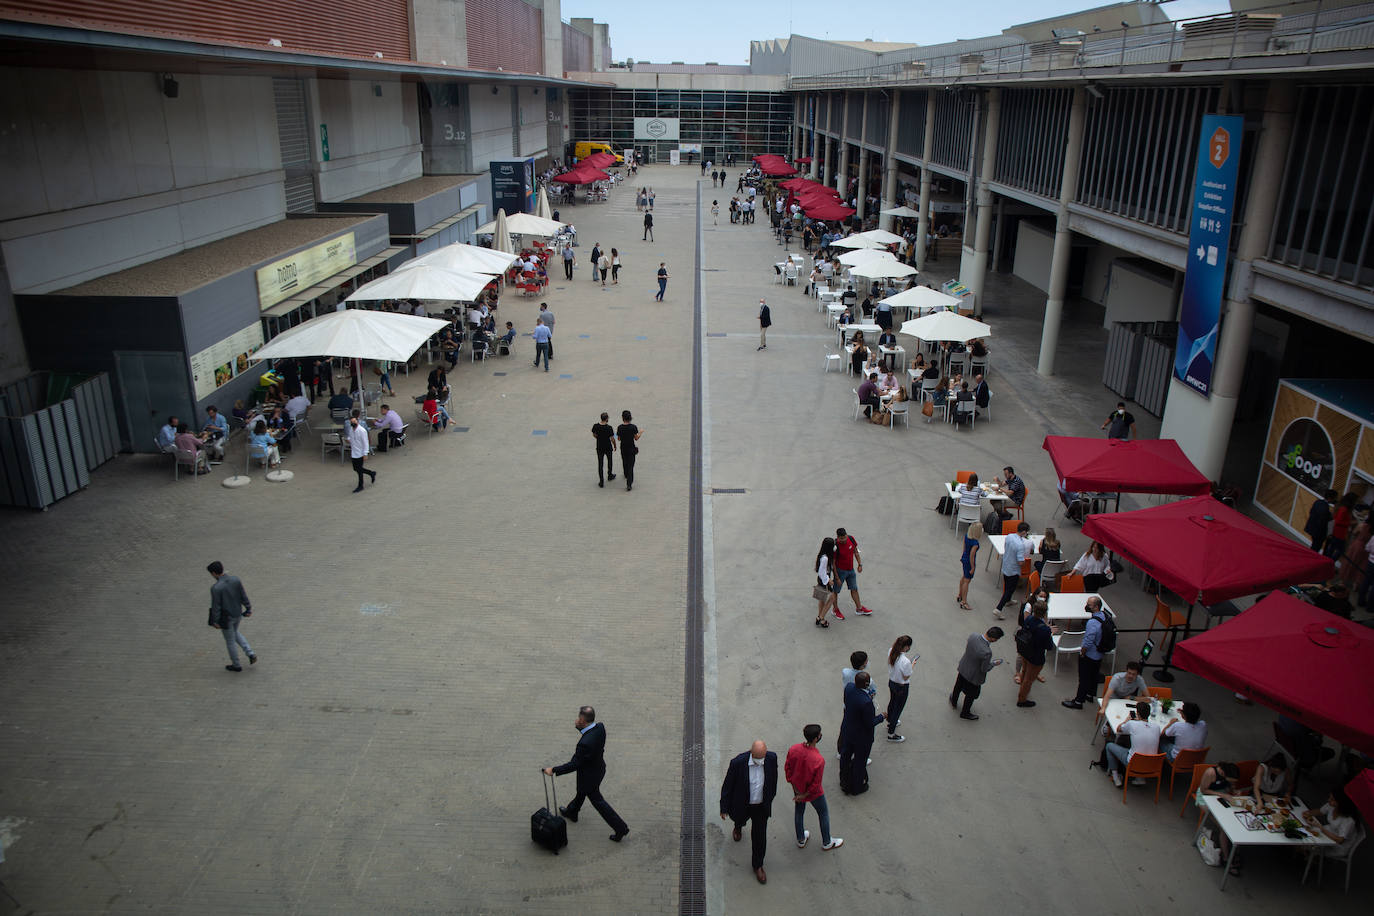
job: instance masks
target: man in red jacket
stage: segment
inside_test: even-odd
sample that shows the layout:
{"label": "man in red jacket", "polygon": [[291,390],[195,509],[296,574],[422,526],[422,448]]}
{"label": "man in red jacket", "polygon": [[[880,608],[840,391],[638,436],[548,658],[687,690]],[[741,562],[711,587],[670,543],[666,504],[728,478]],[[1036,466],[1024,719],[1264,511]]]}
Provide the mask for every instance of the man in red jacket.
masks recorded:
{"label": "man in red jacket", "polygon": [[798,848],[805,848],[811,833],[803,828],[806,805],[809,801],[818,815],[824,851],[834,850],[843,844],[843,839],[830,836],[828,808],[823,789],[824,755],[816,748],[822,736],[819,724],[807,724],[802,731],[806,742],[793,745],[786,755],[784,768],[785,778],[794,789],[795,823]]}

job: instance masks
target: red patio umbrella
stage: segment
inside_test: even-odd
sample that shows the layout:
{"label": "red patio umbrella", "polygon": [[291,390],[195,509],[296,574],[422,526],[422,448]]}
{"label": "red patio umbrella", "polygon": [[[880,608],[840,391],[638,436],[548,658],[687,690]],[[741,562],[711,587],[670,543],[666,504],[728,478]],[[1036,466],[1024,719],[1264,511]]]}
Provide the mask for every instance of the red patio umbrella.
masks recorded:
{"label": "red patio umbrella", "polygon": [[804,213],[813,219],[826,220],[843,220],[853,216],[856,211],[835,201],[818,201],[810,203],[803,201],[802,205]]}
{"label": "red patio umbrella", "polygon": [[[1366,753],[1374,754],[1374,694],[1368,688],[1368,672],[1374,669],[1374,632],[1285,594],[1276,592],[1221,626],[1178,643],[1175,652],[1177,666],[1240,693],[1323,734]],[[1371,785],[1367,781],[1361,786],[1367,794]]]}
{"label": "red patio umbrella", "polygon": [[599,169],[580,165],[579,167],[554,177],[552,181],[575,185],[585,184],[600,180],[609,180],[609,175]]}
{"label": "red patio umbrella", "polygon": [[774,177],[793,175],[796,173],[796,169],[782,161],[769,161],[760,163],[760,168],[765,176]]}
{"label": "red patio umbrella", "polygon": [[1127,440],[1081,437],[1047,436],[1042,446],[1049,453],[1057,474],[1069,491],[1150,493],[1181,495],[1206,495],[1210,493],[1210,482],[1188,459],[1174,440]]}
{"label": "red patio umbrella", "polygon": [[813,161],[811,157],[799,157],[793,161],[800,164],[809,164]]}
{"label": "red patio umbrella", "polygon": [[1358,773],[1345,787],[1346,793],[1361,811],[1364,815],[1366,822],[1374,821],[1374,769],[1366,768]]}

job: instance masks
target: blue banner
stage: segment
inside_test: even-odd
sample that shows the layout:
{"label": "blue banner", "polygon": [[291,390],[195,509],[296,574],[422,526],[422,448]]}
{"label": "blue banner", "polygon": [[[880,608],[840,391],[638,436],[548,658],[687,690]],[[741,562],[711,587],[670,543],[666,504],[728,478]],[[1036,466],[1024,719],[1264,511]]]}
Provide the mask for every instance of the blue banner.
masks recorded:
{"label": "blue banner", "polygon": [[1180,305],[1180,323],[1174,363],[1174,376],[1206,398],[1210,393],[1226,271],[1242,134],[1243,119],[1239,116],[1204,115],[1197,158],[1188,257]]}

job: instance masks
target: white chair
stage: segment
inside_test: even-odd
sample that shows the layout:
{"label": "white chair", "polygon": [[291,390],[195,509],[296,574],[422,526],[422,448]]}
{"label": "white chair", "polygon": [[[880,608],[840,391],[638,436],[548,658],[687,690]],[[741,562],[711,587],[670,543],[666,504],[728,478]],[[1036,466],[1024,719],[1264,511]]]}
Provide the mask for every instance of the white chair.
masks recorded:
{"label": "white chair", "polygon": [[948,374],[952,377],[957,374],[962,375],[966,374],[964,371],[966,364],[966,355],[961,353],[957,353],[950,356],[949,361]]}
{"label": "white chair", "polygon": [[471,346],[471,361],[475,362],[481,359],[485,359],[488,351],[488,344],[484,341],[474,341]]}
{"label": "white chair", "polygon": [[774,264],[773,267],[775,274],[774,283],[781,285],[784,281],[784,277],[782,268],[778,264]]}
{"label": "white chair", "polygon": [[843,363],[843,358],[833,345],[824,345],[825,355],[825,372],[828,372],[832,362]]}
{"label": "white chair", "polygon": [[787,285],[795,285],[799,275],[799,271],[795,262],[789,262],[786,266],[784,272],[784,278]]}
{"label": "white chair", "polygon": [[905,426],[909,427],[909,402],[894,400],[889,403],[889,409],[891,416],[891,421],[890,426],[894,428],[899,417]]}
{"label": "white chair", "polygon": [[1348,894],[1353,859],[1355,851],[1368,835],[1364,825],[1357,824],[1355,833],[1345,842],[1334,848],[1327,847],[1308,849],[1308,859],[1302,877],[1302,883],[1305,884],[1314,858],[1318,863],[1318,882],[1320,885],[1325,860],[1342,861],[1346,864],[1345,893]]}
{"label": "white chair", "polygon": [[417,420],[423,424],[427,430],[429,436],[432,436],[436,420],[424,411],[422,407],[417,406],[416,411]]}
{"label": "white chair", "polygon": [[1057,583],[1059,577],[1066,565],[1066,561],[1060,560],[1054,561],[1046,561],[1040,572],[1040,577],[1041,583],[1047,587],[1050,587],[1050,583]]}
{"label": "white chair", "polygon": [[991,420],[991,402],[994,398],[995,394],[989,386],[987,390],[988,400],[987,406],[979,409],[985,411],[987,420]]}
{"label": "white chair", "polygon": [[855,409],[854,420],[858,420],[862,417],[862,413],[865,405],[862,403],[857,394],[857,388],[851,389],[854,396]]}
{"label": "white chair", "polygon": [[256,459],[260,461],[264,470],[268,470],[270,454],[268,448],[249,442],[247,448],[245,464],[245,476],[247,476],[252,461]]}
{"label": "white chair", "polygon": [[1061,655],[1081,655],[1084,632],[1080,631],[1054,633],[1052,637],[1055,652],[1054,661],[1054,672],[1057,676],[1058,662]]}
{"label": "white chair", "polygon": [[175,457],[174,466],[174,480],[179,480],[179,469],[184,466],[190,468],[191,476],[199,476],[203,467],[208,473],[208,466],[203,451],[193,451],[174,447],[173,453]]}
{"label": "white chair", "polygon": [[322,433],[321,439],[321,461],[323,461],[325,455],[328,450],[333,449],[338,451],[342,464],[344,457],[345,449],[347,445],[347,440],[342,432],[336,431]]}
{"label": "white chair", "polygon": [[977,505],[965,505],[959,501],[957,514],[955,517],[954,529],[958,537],[958,529],[961,524],[970,526],[974,523],[981,521],[981,503]]}

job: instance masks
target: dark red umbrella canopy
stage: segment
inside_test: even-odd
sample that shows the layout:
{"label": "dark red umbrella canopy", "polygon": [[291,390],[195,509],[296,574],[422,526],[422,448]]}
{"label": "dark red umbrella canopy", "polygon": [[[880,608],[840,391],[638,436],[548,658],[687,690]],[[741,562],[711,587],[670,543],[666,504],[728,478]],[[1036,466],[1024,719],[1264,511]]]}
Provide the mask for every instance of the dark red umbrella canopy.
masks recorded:
{"label": "dark red umbrella canopy", "polygon": [[811,157],[799,157],[794,161],[800,164],[809,164],[813,161]]}
{"label": "dark red umbrella canopy", "polygon": [[1089,515],[1083,526],[1084,533],[1127,559],[1186,601],[1210,605],[1226,600],[1301,583],[1328,579],[1334,572],[1333,561],[1265,527],[1211,497],[1196,497],[1182,501],[1123,513]]}
{"label": "dark red umbrella canopy", "polygon": [[617,161],[615,155],[604,152],[599,152],[586,157],[579,163],[579,167],[585,165],[597,168],[603,168],[607,166],[612,165]]}
{"label": "dark red umbrella canopy", "polygon": [[802,205],[804,213],[810,218],[824,220],[842,220],[853,216],[856,211],[833,200],[821,200],[810,202],[803,200]]}
{"label": "dark red umbrella canopy", "polygon": [[1048,451],[1058,476],[1069,491],[1147,493],[1181,495],[1206,495],[1210,493],[1210,481],[1188,460],[1175,440],[1129,440],[1080,437],[1046,436],[1042,447]]}
{"label": "dark red umbrella canopy", "polygon": [[610,176],[600,169],[584,165],[556,176],[552,180],[556,182],[578,185],[585,184],[600,180],[608,180]]}
{"label": "dark red umbrella canopy", "polygon": [[796,169],[782,161],[771,161],[761,162],[759,167],[765,176],[774,177],[796,175]]}
{"label": "dark red umbrella canopy", "polygon": [[1220,626],[1178,643],[1173,654],[1173,664],[1248,697],[1323,734],[1368,753],[1374,753],[1374,693],[1368,688],[1368,672],[1374,669],[1374,632],[1285,594],[1276,592]]}

